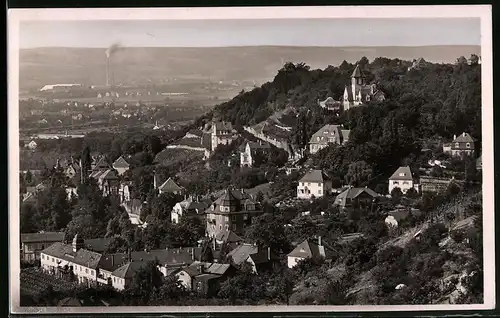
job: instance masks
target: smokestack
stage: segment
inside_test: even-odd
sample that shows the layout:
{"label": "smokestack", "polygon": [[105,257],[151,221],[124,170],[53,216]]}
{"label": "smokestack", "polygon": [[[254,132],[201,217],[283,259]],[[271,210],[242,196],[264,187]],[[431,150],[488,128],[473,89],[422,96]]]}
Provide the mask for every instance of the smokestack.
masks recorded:
{"label": "smokestack", "polygon": [[110,85],[110,62],[109,60],[110,58],[108,54],[106,57],[106,86],[109,87]]}

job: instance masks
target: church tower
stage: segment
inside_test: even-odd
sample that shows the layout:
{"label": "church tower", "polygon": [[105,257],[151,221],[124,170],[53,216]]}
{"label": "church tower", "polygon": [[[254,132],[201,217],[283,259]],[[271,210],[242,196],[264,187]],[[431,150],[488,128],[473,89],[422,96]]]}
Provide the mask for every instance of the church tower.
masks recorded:
{"label": "church tower", "polygon": [[360,69],[359,65],[356,65],[356,67],[351,76],[351,83],[353,92],[353,96],[356,91],[357,91],[363,86],[365,85],[365,78],[363,74]]}

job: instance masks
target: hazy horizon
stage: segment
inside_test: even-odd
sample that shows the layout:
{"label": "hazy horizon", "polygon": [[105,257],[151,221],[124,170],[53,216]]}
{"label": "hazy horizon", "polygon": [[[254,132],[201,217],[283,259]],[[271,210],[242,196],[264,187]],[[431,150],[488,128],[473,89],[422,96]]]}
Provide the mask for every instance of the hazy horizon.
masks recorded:
{"label": "hazy horizon", "polygon": [[106,48],[117,43],[125,47],[154,48],[206,48],[263,46],[312,47],[409,47],[470,45],[479,46],[481,38],[480,18],[343,18],[341,19],[300,19],[224,20],[157,20],[57,21],[37,21],[21,22],[20,27],[19,40],[21,49],[38,48]]}

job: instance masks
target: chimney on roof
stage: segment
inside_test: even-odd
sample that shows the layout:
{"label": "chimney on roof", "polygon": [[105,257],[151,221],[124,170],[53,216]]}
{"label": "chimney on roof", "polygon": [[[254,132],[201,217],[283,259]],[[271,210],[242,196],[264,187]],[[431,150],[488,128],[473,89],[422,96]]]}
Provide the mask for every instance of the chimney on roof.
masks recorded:
{"label": "chimney on roof", "polygon": [[202,263],[198,265],[198,270],[200,274],[203,274],[204,272],[204,264]]}
{"label": "chimney on roof", "polygon": [[465,137],[466,133],[464,131],[462,135]]}
{"label": "chimney on roof", "polygon": [[113,268],[114,266],[114,254],[111,254],[111,264]]}
{"label": "chimney on roof", "polygon": [[456,135],[454,133],[453,140],[457,139],[456,138]]}
{"label": "chimney on roof", "polygon": [[321,236],[318,236],[318,246],[322,246],[322,240]]}
{"label": "chimney on roof", "polygon": [[271,251],[269,246],[267,249],[267,259],[270,260],[271,258]]}

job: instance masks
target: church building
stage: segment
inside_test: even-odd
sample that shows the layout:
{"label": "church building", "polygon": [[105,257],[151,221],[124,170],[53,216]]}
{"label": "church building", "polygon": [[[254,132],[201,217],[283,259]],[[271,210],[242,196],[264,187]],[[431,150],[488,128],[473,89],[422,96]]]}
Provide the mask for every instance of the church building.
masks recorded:
{"label": "church building", "polygon": [[344,110],[348,110],[350,108],[362,105],[367,102],[371,100],[383,101],[385,99],[385,95],[382,91],[378,90],[375,84],[370,85],[366,84],[366,79],[359,66],[357,65],[351,76],[351,85],[346,85],[343,98]]}

